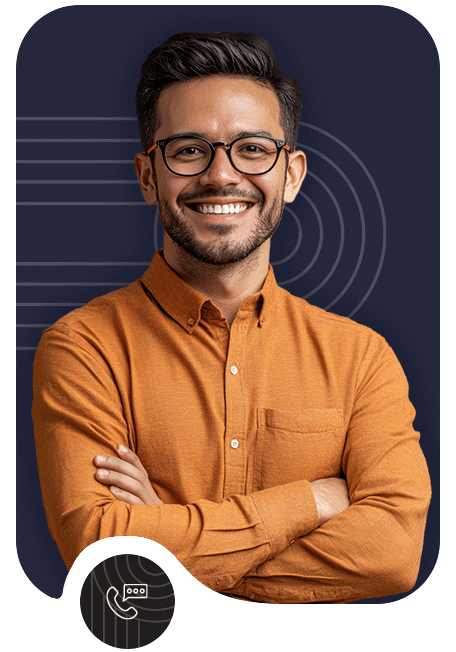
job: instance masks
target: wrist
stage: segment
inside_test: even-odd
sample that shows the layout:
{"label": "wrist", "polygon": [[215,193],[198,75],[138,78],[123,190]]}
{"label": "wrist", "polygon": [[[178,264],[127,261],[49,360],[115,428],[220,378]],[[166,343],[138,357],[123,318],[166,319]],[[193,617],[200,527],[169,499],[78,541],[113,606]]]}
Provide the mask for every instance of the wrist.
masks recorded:
{"label": "wrist", "polygon": [[312,488],[312,483],[310,483],[312,492],[314,498],[317,511],[318,515],[318,527],[324,523],[327,519],[325,519],[324,514],[324,509],[321,498],[317,490],[313,487]]}

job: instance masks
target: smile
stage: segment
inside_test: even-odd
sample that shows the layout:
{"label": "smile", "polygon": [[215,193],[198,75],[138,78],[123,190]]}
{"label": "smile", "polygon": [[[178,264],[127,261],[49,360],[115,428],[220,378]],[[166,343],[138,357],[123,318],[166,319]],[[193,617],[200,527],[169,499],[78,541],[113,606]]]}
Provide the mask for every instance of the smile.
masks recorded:
{"label": "smile", "polygon": [[244,202],[242,203],[212,204],[202,203],[189,204],[189,207],[193,210],[200,213],[207,214],[233,214],[240,213],[248,209],[252,205]]}

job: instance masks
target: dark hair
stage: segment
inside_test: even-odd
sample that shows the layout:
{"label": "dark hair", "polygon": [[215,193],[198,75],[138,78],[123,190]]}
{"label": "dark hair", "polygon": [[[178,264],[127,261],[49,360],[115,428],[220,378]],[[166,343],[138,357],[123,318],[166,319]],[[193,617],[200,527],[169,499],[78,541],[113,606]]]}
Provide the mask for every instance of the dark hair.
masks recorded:
{"label": "dark hair", "polygon": [[158,127],[157,104],[161,91],[170,84],[186,81],[196,77],[220,75],[245,78],[256,82],[274,91],[278,99],[280,107],[280,121],[287,142],[293,151],[296,145],[301,107],[301,93],[296,80],[279,72],[276,58],[267,40],[259,35],[230,32],[220,32],[211,34],[191,33],[183,33],[172,36],[148,55],[141,68],[141,76],[136,95],[136,106],[141,142],[145,152],[153,143],[154,135]]}

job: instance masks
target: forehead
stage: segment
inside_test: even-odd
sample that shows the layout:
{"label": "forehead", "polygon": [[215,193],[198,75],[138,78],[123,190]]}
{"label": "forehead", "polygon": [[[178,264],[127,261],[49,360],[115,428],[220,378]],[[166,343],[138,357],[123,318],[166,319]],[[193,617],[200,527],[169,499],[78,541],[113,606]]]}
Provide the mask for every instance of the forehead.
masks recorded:
{"label": "forehead", "polygon": [[213,140],[229,140],[244,132],[250,133],[266,131],[276,138],[284,138],[283,130],[280,124],[280,107],[275,92],[255,82],[240,78],[218,77],[206,77],[170,85],[162,91],[158,104],[159,127],[155,135],[157,139],[170,137],[179,133],[194,132]]}

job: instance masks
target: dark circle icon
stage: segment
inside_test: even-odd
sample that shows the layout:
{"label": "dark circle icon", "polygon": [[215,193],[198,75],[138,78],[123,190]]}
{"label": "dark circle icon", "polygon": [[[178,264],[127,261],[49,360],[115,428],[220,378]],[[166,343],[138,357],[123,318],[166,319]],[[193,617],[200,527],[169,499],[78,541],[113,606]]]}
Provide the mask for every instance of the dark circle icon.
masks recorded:
{"label": "dark circle icon", "polygon": [[133,649],[147,645],[159,638],[167,628],[173,616],[175,601],[173,588],[167,575],[158,565],[146,558],[135,555],[120,555],[106,559],[96,566],[87,577],[82,587],[80,602],[83,619],[93,635],[106,644],[121,649]]}

